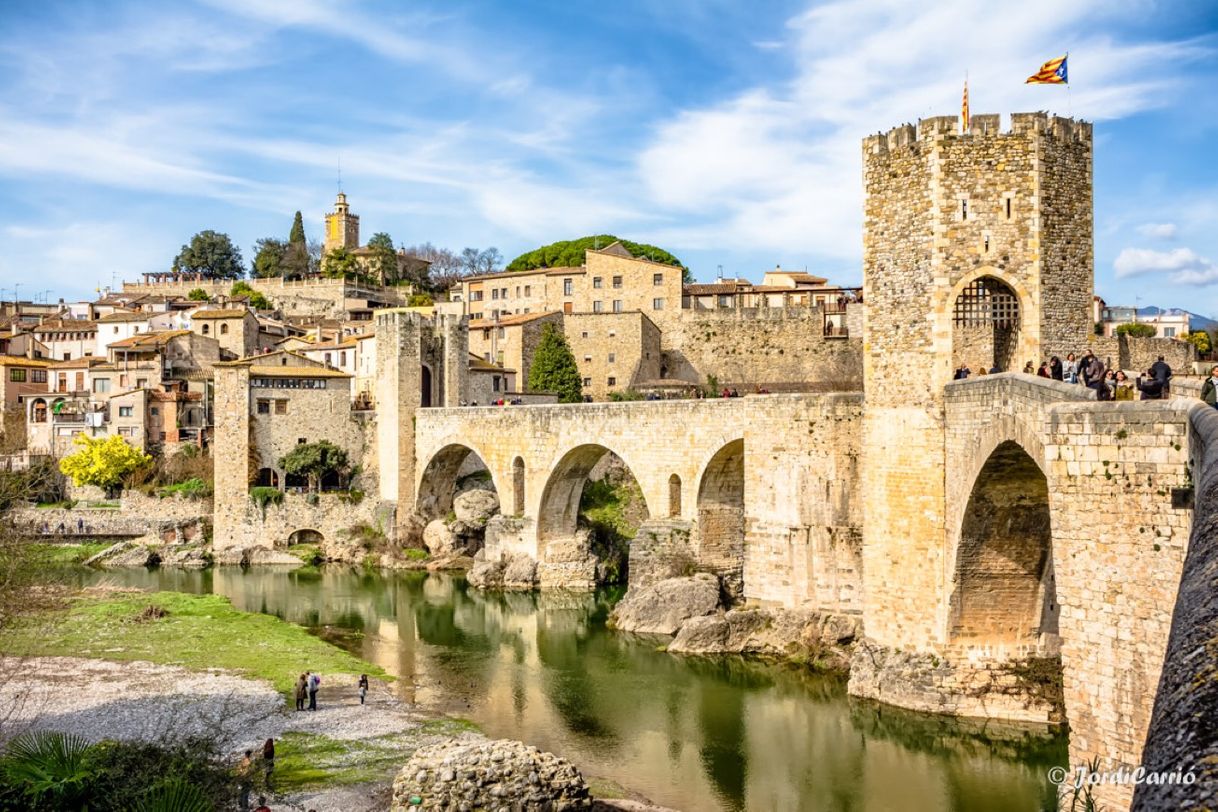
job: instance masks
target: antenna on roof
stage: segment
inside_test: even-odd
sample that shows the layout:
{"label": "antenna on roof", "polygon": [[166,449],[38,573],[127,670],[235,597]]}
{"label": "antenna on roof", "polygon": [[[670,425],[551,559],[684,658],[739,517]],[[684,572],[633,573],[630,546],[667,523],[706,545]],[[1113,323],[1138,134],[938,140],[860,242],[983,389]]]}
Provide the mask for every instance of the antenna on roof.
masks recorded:
{"label": "antenna on roof", "polygon": [[722,282],[723,278],[723,265],[719,264],[717,267],[717,281]]}

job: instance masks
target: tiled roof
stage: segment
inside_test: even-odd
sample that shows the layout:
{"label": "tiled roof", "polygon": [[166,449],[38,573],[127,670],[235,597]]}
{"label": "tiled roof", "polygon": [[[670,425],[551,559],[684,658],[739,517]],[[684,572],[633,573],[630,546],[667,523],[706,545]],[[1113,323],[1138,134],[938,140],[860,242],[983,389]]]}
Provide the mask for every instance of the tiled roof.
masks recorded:
{"label": "tiled roof", "polygon": [[0,366],[48,367],[51,362],[46,359],[31,359],[19,356],[0,355]]}
{"label": "tiled roof", "polygon": [[148,321],[150,317],[148,314],[134,313],[113,313],[108,315],[100,317],[97,322],[102,323],[140,322]]}
{"label": "tiled roof", "polygon": [[515,326],[533,321],[544,317],[558,314],[561,311],[547,311],[538,313],[520,314],[500,317],[498,321],[491,319],[480,319],[469,322],[469,329],[486,329],[501,326]]}
{"label": "tiled roof", "polygon": [[275,377],[314,377],[337,378],[351,378],[349,374],[328,367],[290,366],[264,366],[255,364],[250,366],[250,376]]}
{"label": "tiled roof", "polygon": [[97,327],[94,321],[82,319],[48,319],[33,328],[33,332],[38,333],[73,331],[96,331]]}
{"label": "tiled roof", "polygon": [[71,369],[92,367],[102,363],[106,360],[96,356],[82,356],[82,357],[66,360],[60,360],[51,362],[48,366],[58,369]]}
{"label": "tiled roof", "polygon": [[240,318],[250,311],[243,309],[216,309],[214,310],[203,310],[195,312],[191,317],[193,319],[217,319]]}
{"label": "tiled roof", "polygon": [[135,335],[109,344],[108,348],[127,349],[155,349],[163,346],[169,341],[177,337],[191,334],[190,330],[171,330],[167,331],[152,332]]}

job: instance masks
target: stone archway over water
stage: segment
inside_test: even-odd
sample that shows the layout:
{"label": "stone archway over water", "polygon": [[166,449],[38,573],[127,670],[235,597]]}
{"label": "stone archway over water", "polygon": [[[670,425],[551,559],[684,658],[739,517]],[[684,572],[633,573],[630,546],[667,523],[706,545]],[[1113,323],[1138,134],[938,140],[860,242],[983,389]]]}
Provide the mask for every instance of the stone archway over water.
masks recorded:
{"label": "stone archway over water", "polygon": [[697,497],[698,553],[698,565],[714,570],[722,577],[727,594],[738,596],[743,592],[744,526],[744,439],[736,439],[722,446],[709,461],[702,473]]}
{"label": "stone archway over water", "polygon": [[492,475],[482,457],[469,446],[454,443],[444,446],[428,461],[421,479],[416,500],[416,511],[425,521],[445,517],[452,511],[454,498],[466,478],[481,477],[490,481],[492,490],[497,491]]}

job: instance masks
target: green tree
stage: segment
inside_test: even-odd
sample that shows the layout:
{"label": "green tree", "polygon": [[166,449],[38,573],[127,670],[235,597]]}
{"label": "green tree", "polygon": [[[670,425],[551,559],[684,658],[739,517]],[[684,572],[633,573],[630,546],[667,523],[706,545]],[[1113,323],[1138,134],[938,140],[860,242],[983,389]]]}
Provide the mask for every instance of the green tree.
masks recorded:
{"label": "green tree", "polygon": [[251,276],[257,278],[267,278],[278,277],[284,274],[283,262],[289,245],[275,238],[264,238],[257,241],[255,245],[255,256],[251,266]]}
{"label": "green tree", "polygon": [[415,293],[410,296],[406,306],[415,307],[426,307],[434,305],[433,297],[429,294],[425,293]]}
{"label": "green tree", "polygon": [[332,278],[358,278],[361,274],[357,258],[346,248],[340,246],[327,253],[322,261],[321,268],[323,275]]}
{"label": "green tree", "polygon": [[1211,336],[1204,330],[1197,330],[1189,333],[1187,340],[1194,345],[1199,353],[1207,353],[1211,351],[1212,347]]}
{"label": "green tree", "polygon": [[193,301],[205,302],[210,300],[210,297],[206,291],[201,288],[194,288],[188,292],[187,296],[188,300]]}
{"label": "green tree", "polygon": [[1115,330],[1116,335],[1120,336],[1139,337],[1154,337],[1157,331],[1154,325],[1143,323],[1129,323],[1117,326]]}
{"label": "green tree", "polygon": [[383,284],[390,284],[396,280],[398,275],[398,260],[392,239],[389,234],[382,232],[377,232],[369,240],[367,245],[373,252],[369,269],[371,275]]}
{"label": "green tree", "polygon": [[286,474],[307,477],[311,491],[319,490],[321,480],[327,475],[333,473],[341,476],[349,471],[350,463],[346,451],[326,440],[298,445],[290,452],[279,460],[279,466]]}
{"label": "green tree", "polygon": [[295,214],[293,223],[288,240],[289,244],[295,244],[306,245],[306,238],[303,223],[302,213],[298,210]]}
{"label": "green tree", "polygon": [[508,264],[506,270],[515,271],[559,267],[576,267],[584,264],[586,249],[602,249],[618,241],[635,257],[675,266],[683,267],[683,277],[687,283],[692,282],[692,275],[675,256],[665,250],[652,245],[623,240],[611,234],[603,234],[552,243],[522,254]]}
{"label": "green tree", "polygon": [[230,296],[235,297],[248,297],[249,305],[257,310],[269,310],[272,306],[270,301],[266,298],[264,294],[256,290],[248,283],[242,280],[234,283],[230,290]]}
{"label": "green tree", "polygon": [[210,230],[205,230],[196,234],[188,245],[183,245],[181,251],[174,260],[172,268],[175,273],[196,273],[210,279],[241,279],[245,274],[243,260],[239,250],[232,242],[228,235]]}
{"label": "green tree", "polygon": [[528,377],[528,384],[530,391],[543,392],[552,392],[558,395],[560,403],[577,403],[582,401],[581,380],[575,358],[563,333],[552,322],[543,326],[542,334],[533,358]]}
{"label": "green tree", "polygon": [[59,465],[62,473],[70,477],[77,486],[93,485],[104,489],[109,496],[121,490],[121,483],[127,475],[150,464],[153,458],[131,445],[121,435],[113,435],[103,438],[94,438],[80,433],[73,440],[73,444],[79,447],[78,451],[61,459]]}

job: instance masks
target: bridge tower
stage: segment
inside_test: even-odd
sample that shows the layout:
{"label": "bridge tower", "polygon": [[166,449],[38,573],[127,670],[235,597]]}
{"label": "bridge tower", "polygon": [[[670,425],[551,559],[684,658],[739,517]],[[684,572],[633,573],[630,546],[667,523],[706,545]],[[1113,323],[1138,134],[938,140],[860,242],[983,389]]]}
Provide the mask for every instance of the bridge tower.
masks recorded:
{"label": "bridge tower", "polygon": [[955,117],[930,118],[864,139],[864,370],[866,401],[863,448],[865,629],[869,639],[881,645],[927,652],[942,650],[953,564],[947,544],[944,388],[959,365],[1010,371],[1085,347],[1092,323],[1093,275],[1091,125],[1036,113],[1012,115],[1010,131],[1001,132],[998,115],[977,115],[963,134]]}

